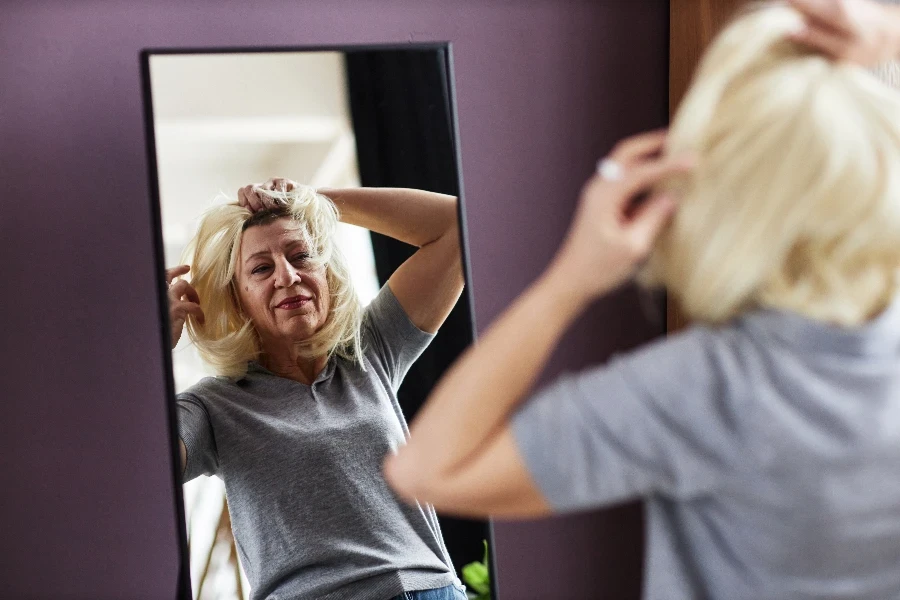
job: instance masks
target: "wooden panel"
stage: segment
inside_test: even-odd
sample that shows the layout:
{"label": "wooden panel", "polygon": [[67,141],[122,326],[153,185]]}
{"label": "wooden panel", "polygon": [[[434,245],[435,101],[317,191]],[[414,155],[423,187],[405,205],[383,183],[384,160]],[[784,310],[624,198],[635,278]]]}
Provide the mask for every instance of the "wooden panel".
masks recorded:
{"label": "wooden panel", "polygon": [[688,87],[694,71],[704,50],[715,35],[747,0],[670,0],[670,90],[669,95],[670,115],[674,113]]}
{"label": "wooden panel", "polygon": [[[676,109],[687,90],[696,67],[705,49],[714,36],[747,0],[670,0],[670,59],[669,100],[670,116],[674,114]],[[671,333],[684,327],[688,322],[674,301],[670,298],[667,303],[667,331]]]}

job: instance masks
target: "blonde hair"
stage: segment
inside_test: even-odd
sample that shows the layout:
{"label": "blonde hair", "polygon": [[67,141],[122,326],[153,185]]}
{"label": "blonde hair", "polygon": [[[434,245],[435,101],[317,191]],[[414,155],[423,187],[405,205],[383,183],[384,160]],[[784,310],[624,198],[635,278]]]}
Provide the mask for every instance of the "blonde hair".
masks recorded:
{"label": "blonde hair", "polygon": [[185,252],[191,267],[191,283],[198,293],[206,324],[200,325],[192,316],[187,319],[188,333],[204,360],[223,376],[238,378],[244,376],[249,361],[257,359],[262,351],[257,333],[251,321],[241,310],[234,281],[243,232],[247,227],[285,217],[290,218],[300,226],[312,264],[324,266],[330,298],[330,309],[325,323],[315,334],[303,341],[302,356],[309,358],[336,355],[363,365],[360,332],[363,310],[352,283],[346,260],[335,243],[335,233],[339,217],[337,209],[330,199],[305,186],[301,186],[289,192],[264,192],[282,203],[282,207],[256,214],[234,203],[213,207],[202,217],[198,231]]}
{"label": "blonde hair", "polygon": [[862,68],[829,60],[787,40],[787,34],[801,25],[800,15],[782,3],[766,3],[742,13],[717,37],[704,58],[670,129],[667,153],[693,152],[699,158],[695,172],[666,184],[681,196],[679,211],[659,240],[641,276],[642,282],[664,284],[690,318],[703,322],[724,322],[750,309],[764,307],[786,310],[845,326],[859,325],[885,308],[897,291],[900,251],[900,97]]}
{"label": "blonde hair", "polygon": [[890,60],[874,66],[870,71],[873,75],[883,83],[896,90],[900,90],[900,63],[895,60]]}

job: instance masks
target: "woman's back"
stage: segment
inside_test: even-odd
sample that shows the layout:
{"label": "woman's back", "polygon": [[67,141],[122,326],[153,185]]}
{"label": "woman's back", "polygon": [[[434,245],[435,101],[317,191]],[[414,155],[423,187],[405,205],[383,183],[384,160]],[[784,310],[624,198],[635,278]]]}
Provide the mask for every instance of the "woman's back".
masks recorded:
{"label": "woman's back", "polygon": [[900,464],[900,303],[895,303],[877,319],[857,329],[840,329],[788,312],[756,311],[722,328],[695,327],[593,371],[566,378],[540,392],[513,420],[514,431],[531,474],[556,512],[578,510],[640,496],[647,498],[648,555],[645,588],[646,598],[860,598],[900,598]]}
{"label": "woman's back", "polygon": [[[686,560],[685,572],[697,572],[699,595],[718,598],[900,598],[900,477],[900,303],[896,303],[878,319],[854,331],[838,329],[793,314],[768,311],[747,315],[734,328],[705,333],[710,377],[724,396],[722,410],[740,424],[730,442],[739,444],[724,456],[720,487],[677,504],[660,495],[651,501],[651,521],[663,521],[683,542],[666,549],[677,553],[670,560]],[[647,597],[674,597],[660,592]]]}

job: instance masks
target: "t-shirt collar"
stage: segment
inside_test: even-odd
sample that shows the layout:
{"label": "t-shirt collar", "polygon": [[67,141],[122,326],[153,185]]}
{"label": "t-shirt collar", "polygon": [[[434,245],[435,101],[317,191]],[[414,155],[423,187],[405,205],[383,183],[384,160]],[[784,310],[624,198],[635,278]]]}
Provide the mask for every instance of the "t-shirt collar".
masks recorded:
{"label": "t-shirt collar", "polygon": [[[334,357],[330,357],[325,367],[313,382],[313,385],[331,379],[334,373],[336,361]],[[248,364],[248,373],[252,372],[270,375],[274,377],[280,377],[280,376],[263,367],[260,363],[255,360],[251,360]]]}
{"label": "t-shirt collar", "polygon": [[834,352],[865,356],[880,355],[895,355],[900,353],[900,297],[896,297],[878,316],[863,324],[855,327],[844,327],[828,323],[788,311],[775,309],[765,309],[753,312],[739,319],[746,325],[772,335],[788,345]]}

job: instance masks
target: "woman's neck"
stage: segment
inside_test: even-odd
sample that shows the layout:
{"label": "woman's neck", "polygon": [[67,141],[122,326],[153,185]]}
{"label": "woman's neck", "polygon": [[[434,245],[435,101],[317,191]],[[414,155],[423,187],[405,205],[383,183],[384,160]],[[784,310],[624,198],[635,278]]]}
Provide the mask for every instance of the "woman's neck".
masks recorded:
{"label": "woman's neck", "polygon": [[298,352],[280,353],[272,353],[264,352],[258,362],[266,369],[279,376],[294,380],[307,385],[311,385],[327,365],[328,357],[323,356],[312,359],[301,357]]}

